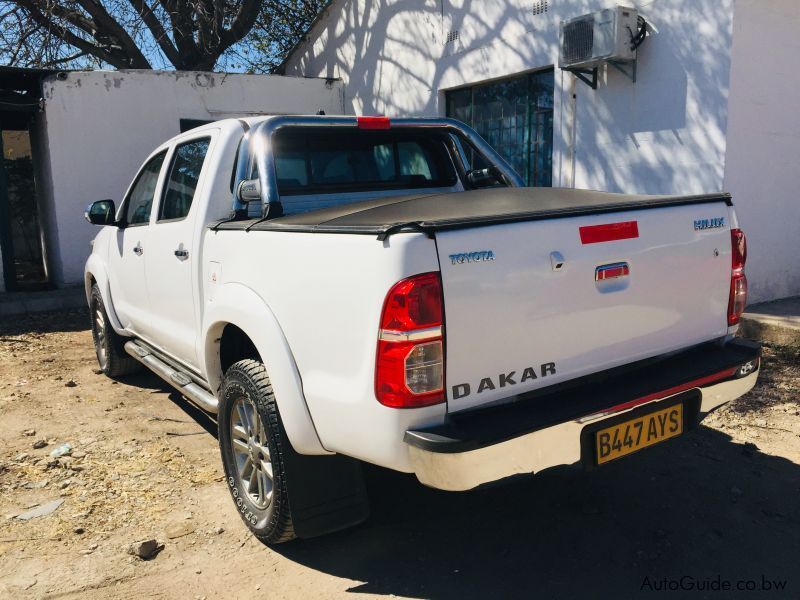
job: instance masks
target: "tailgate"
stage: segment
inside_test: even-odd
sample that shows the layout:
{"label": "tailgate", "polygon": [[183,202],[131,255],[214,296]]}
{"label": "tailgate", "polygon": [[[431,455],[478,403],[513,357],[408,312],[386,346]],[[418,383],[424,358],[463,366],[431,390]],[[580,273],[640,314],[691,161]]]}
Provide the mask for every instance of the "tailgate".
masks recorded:
{"label": "tailgate", "polygon": [[[514,223],[436,232],[436,238],[441,268],[445,308],[446,368],[448,411],[457,411],[512,398],[518,394],[679,349],[726,335],[731,271],[731,246],[728,208],[724,201]],[[704,220],[699,229],[695,220]]]}

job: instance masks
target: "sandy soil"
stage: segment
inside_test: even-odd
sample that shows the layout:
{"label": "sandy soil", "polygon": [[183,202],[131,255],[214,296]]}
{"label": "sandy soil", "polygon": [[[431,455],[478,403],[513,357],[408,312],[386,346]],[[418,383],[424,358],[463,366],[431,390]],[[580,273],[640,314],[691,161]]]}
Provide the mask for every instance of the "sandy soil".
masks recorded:
{"label": "sandy soil", "polygon": [[[761,381],[753,392],[709,417],[703,426],[679,439],[593,472],[563,469],[500,487],[458,495],[425,489],[412,477],[368,467],[366,476],[374,513],[366,524],[346,532],[269,549],[252,538],[238,518],[224,486],[213,422],[190,406],[154,376],[145,374],[117,383],[98,373],[84,311],[33,316],[0,325],[0,598],[65,598],[318,598],[391,595],[417,598],[570,597],[633,597],[684,577],[683,583],[756,586],[756,592],[677,591],[672,597],[800,597],[800,351],[796,348],[767,347]],[[155,537],[164,547],[154,559],[145,562],[126,553],[131,542]],[[64,502],[50,515],[23,521],[15,516],[59,498]],[[63,443],[72,445],[72,454],[55,460],[49,454]],[[762,592],[765,582],[785,580],[784,590]]]}

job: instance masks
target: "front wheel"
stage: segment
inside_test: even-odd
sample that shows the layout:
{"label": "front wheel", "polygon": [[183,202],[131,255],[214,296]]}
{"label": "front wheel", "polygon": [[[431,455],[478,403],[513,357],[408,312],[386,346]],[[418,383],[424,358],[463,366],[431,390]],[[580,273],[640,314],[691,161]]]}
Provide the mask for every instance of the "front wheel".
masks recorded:
{"label": "front wheel", "polygon": [[92,286],[90,303],[92,335],[97,358],[100,368],[107,376],[114,378],[135,373],[141,370],[142,366],[137,360],[127,354],[124,348],[125,338],[116,333],[110,323],[99,288],[96,284]]}
{"label": "front wheel", "polygon": [[231,366],[225,375],[220,392],[220,403],[218,416],[220,449],[228,487],[240,516],[256,537],[267,544],[275,544],[293,540],[295,536],[286,482],[284,454],[291,448],[280,420],[270,381],[263,364],[247,358]]}

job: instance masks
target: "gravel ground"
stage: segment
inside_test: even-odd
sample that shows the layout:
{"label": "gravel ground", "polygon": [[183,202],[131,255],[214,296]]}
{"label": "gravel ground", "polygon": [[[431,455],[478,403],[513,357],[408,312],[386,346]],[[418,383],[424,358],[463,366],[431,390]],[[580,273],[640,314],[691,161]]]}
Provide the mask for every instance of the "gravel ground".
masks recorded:
{"label": "gravel ground", "polygon": [[[391,595],[415,598],[557,597],[564,598],[653,596],[663,586],[684,585],[672,597],[800,598],[800,350],[786,347],[767,347],[760,382],[751,393],[711,415],[701,427],[676,440],[592,472],[557,470],[500,487],[454,495],[424,488],[412,477],[369,467],[366,475],[374,513],[366,524],[346,532],[269,549],[252,538],[238,518],[224,486],[213,423],[149,373],[115,382],[98,373],[85,311],[37,315],[0,325],[0,597],[17,598],[239,598],[318,598]],[[131,543],[150,539],[159,542],[156,556],[144,561],[127,553]],[[50,455],[65,444],[71,447],[61,458]],[[728,583],[731,591],[698,590]],[[25,520],[32,510],[49,513]]]}

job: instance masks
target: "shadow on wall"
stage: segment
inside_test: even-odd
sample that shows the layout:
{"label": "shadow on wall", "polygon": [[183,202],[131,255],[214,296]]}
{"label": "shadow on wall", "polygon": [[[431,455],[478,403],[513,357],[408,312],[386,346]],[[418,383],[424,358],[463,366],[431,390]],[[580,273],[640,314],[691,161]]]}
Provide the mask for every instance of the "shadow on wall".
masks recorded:
{"label": "shadow on wall", "polygon": [[597,92],[579,87],[578,107],[576,185],[582,187],[629,193],[667,193],[686,194],[722,191],[724,170],[733,8],[731,0],[716,2],[689,0],[655,1],[641,10],[650,25],[650,36],[640,48],[636,84],[610,67]]}
{"label": "shadow on wall", "polygon": [[[641,48],[636,84],[610,67],[602,73],[598,91],[578,82],[575,177],[576,187],[632,193],[695,193],[721,191],[723,179],[733,0],[653,0],[640,8],[651,26],[650,37]],[[306,75],[343,76],[355,113],[399,115],[441,114],[439,90],[464,83],[475,83],[557,63],[557,31],[560,20],[597,10],[608,4],[594,0],[569,0],[552,4],[546,14],[532,17],[528,8],[497,0],[440,3],[422,0],[352,0],[335,3],[319,27],[317,44],[298,51],[298,71]],[[556,93],[555,136],[568,137],[570,129],[562,102],[569,98],[570,74],[557,72],[560,88]],[[567,139],[555,141],[555,152],[569,154]],[[458,31],[462,40],[447,44],[447,33]],[[553,164],[569,169],[569,161],[554,156]],[[569,173],[555,174],[554,181],[570,181]]]}
{"label": "shadow on wall", "polygon": [[[491,46],[495,55],[505,62],[530,64],[529,58],[538,52],[550,54],[548,44],[537,36],[529,36],[526,44],[515,44],[502,33],[519,24],[519,16],[524,10],[511,8],[509,2],[463,0],[458,7],[424,0],[350,0],[334,4],[320,29],[318,45],[325,53],[315,56],[310,48],[299,58],[298,71],[304,74],[344,78],[355,113],[399,115],[440,114],[438,93],[445,78],[454,76],[449,71],[463,69],[462,60],[447,59],[449,52],[444,42],[447,32],[442,31],[446,24],[448,31],[470,32],[470,49],[478,49]],[[454,77],[469,82],[468,73],[459,73]]]}

